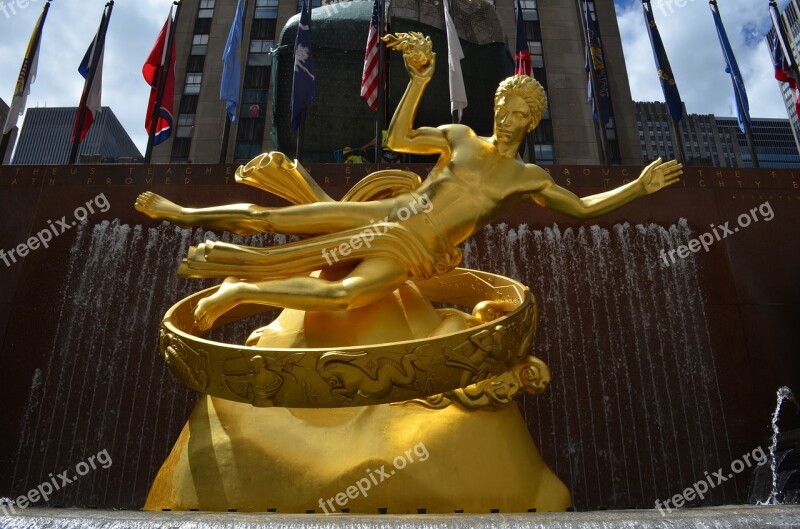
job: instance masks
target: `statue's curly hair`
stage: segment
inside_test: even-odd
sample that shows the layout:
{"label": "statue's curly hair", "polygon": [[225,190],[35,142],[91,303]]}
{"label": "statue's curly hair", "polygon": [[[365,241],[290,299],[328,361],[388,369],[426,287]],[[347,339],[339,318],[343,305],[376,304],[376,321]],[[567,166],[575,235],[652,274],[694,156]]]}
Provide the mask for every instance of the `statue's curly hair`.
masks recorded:
{"label": "statue's curly hair", "polygon": [[532,118],[532,122],[529,131],[533,129],[538,124],[545,112],[547,105],[547,98],[544,90],[541,84],[532,77],[524,75],[514,75],[503,80],[499,85],[496,91],[494,100],[495,105],[503,95],[511,94],[520,97],[525,101],[529,108]]}

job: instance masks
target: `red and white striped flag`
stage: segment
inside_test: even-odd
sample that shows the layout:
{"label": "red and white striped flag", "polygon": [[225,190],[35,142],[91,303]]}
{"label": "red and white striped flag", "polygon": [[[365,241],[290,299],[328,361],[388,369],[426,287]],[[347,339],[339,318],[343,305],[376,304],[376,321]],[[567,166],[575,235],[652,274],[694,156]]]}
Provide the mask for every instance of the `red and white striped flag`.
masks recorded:
{"label": "red and white striped flag", "polygon": [[361,90],[361,96],[365,99],[372,110],[377,110],[378,84],[379,68],[380,46],[381,44],[379,32],[380,6],[380,0],[375,0],[374,4],[365,53],[364,66],[362,75]]}

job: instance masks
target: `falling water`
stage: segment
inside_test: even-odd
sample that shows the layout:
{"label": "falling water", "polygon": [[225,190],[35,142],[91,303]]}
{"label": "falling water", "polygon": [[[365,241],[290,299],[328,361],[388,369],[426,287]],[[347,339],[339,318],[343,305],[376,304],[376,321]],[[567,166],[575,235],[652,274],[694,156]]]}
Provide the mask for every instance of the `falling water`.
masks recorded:
{"label": "falling water", "polygon": [[782,488],[779,484],[779,473],[778,468],[780,464],[778,452],[778,437],[780,433],[778,423],[781,409],[784,401],[788,400],[800,407],[800,405],[793,394],[790,388],[784,386],[778,389],[776,407],[771,419],[772,437],[770,448],[770,466],[772,478],[772,486],[770,494],[768,498],[765,502],[758,502],[761,504],[779,504],[783,501],[782,494]]}
{"label": "falling water", "polygon": [[[693,256],[666,267],[658,252],[676,248],[692,237],[686,221],[669,227],[621,224],[608,228],[596,226],[573,229],[490,226],[464,245],[465,266],[498,272],[528,284],[540,303],[540,318],[534,353],[549,364],[554,383],[543,396],[526,398],[520,405],[544,459],[571,489],[577,509],[651,507],[656,498],[667,498],[691,484],[702,472],[733,460],[718,384],[698,266]],[[111,469],[93,471],[55,494],[49,505],[139,508],[156,473],[199,396],[177,383],[156,353],[161,316],[176,301],[213,283],[175,278],[176,269],[188,246],[214,236],[211,232],[183,230],[165,224],[151,229],[114,222],[77,227],[55,315],[49,361],[32,379],[26,412],[20,424],[11,490],[25,491],[106,448],[114,460]],[[240,344],[260,320],[218,329],[214,339]],[[736,486],[715,488],[713,501],[727,503],[737,500]],[[260,236],[247,243],[262,247],[286,241],[281,236]]]}
{"label": "falling water", "polygon": [[[188,246],[206,239],[218,239],[214,233],[176,228],[165,223],[154,229],[125,225],[116,221],[90,225],[84,222],[77,227],[58,301],[51,348],[45,356],[50,359],[44,370],[36,370],[18,435],[18,443],[11,483],[14,491],[26,491],[66,469],[73,473],[76,464],[106,449],[114,461],[109,469],[95,470],[71,483],[53,496],[50,505],[140,507],[152,480],[199,396],[176,382],[157,353],[159,327],[163,314],[173,304],[194,291],[211,286],[214,282],[176,279],[176,269]],[[242,344],[250,331],[259,324],[257,320],[224,327],[209,335],[214,339]],[[251,244],[264,245],[287,242],[284,236],[260,236],[246,241]],[[222,240],[245,242],[241,237],[226,238]]]}
{"label": "falling water", "polygon": [[[667,266],[659,255],[686,243],[692,236],[686,220],[672,226],[618,224],[608,229],[597,226],[561,229],[557,226],[535,231],[523,225],[513,229],[503,224],[487,228],[465,247],[465,266],[495,271],[512,277],[529,286],[540,303],[540,321],[533,352],[549,365],[554,379],[545,395],[525,398],[521,407],[545,460],[570,487],[577,508],[620,507],[652,507],[657,498],[669,498],[701,477],[704,471],[717,468],[733,459],[712,349],[703,289],[695,256]],[[714,502],[726,503],[738,501],[738,486],[733,482],[731,487],[714,490]]]}

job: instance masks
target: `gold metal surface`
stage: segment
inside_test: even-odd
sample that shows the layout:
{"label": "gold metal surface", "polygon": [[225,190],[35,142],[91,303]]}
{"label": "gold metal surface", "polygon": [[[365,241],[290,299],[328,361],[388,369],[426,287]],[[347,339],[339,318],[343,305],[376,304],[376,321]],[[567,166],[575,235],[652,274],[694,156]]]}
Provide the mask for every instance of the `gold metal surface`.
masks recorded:
{"label": "gold metal surface", "polygon": [[[529,290],[516,281],[484,272],[458,269],[406,288],[398,295],[403,298],[398,313],[374,323],[384,327],[371,339],[359,339],[357,345],[343,346],[341,329],[347,329],[347,341],[364,336],[358,330],[367,314],[352,311],[335,314],[333,325],[328,325],[316,314],[291,323],[279,318],[277,327],[260,330],[258,342],[275,343],[286,335],[304,334],[305,344],[291,343],[291,347],[249,347],[215,342],[195,336],[192,315],[194,305],[214,288],[202,291],[181,301],[170,309],[163,320],[161,334],[161,353],[173,373],[183,384],[201,393],[261,407],[321,408],[388,403],[429,396],[472,385],[505,372],[527,353],[536,332],[537,306]],[[426,322],[410,326],[407,335],[394,334],[392,338],[406,338],[399,342],[367,343],[388,335],[406,322],[421,321],[415,314],[428,311],[434,315]],[[475,316],[451,309],[436,313],[429,301],[477,308]],[[233,318],[260,312],[263,306],[241,306]],[[376,304],[369,306],[369,312],[378,313],[384,305]],[[328,347],[308,347],[310,340],[314,346],[320,341]]]}
{"label": "gold metal surface", "polygon": [[[653,161],[632,183],[584,199],[555,184],[549,174],[538,166],[523,163],[516,153],[526,134],[538,124],[546,107],[546,97],[539,83],[527,76],[514,76],[501,83],[495,98],[494,131],[492,137],[479,137],[469,127],[459,124],[414,128],[413,123],[424,90],[434,71],[436,55],[430,51],[430,40],[418,34],[387,35],[387,46],[402,51],[411,80],[388,129],[387,145],[396,152],[436,155],[440,158],[426,179],[415,189],[400,186],[387,197],[377,200],[333,202],[296,162],[291,164],[281,153],[261,155],[236,173],[238,180],[282,196],[297,205],[271,209],[247,203],[208,208],[184,208],[150,192],[140,195],[135,207],[152,218],[168,220],[182,226],[200,225],[242,234],[273,232],[313,236],[298,242],[275,248],[254,248],[222,243],[207,243],[192,248],[179,274],[188,277],[228,277],[220,288],[197,304],[194,315],[198,329],[209,329],[217,318],[240,304],[260,304],[309,311],[356,309],[388,295],[410,278],[424,280],[456,268],[460,260],[459,245],[516,203],[531,200],[542,206],[580,219],[600,215],[678,181],[682,166],[676,162]],[[335,264],[352,268],[336,281],[307,275],[331,264],[328,255],[338,256]],[[375,248],[363,244],[367,230],[384,232],[374,238]],[[375,193],[361,193],[347,198],[366,199]],[[413,177],[404,182],[413,185]]]}
{"label": "gold metal surface", "polygon": [[[175,376],[187,386],[204,394],[150,490],[146,508],[261,511],[270,508],[301,513],[340,493],[371,469],[385,466],[421,442],[430,450],[430,461],[417,463],[349,503],[350,512],[418,512],[486,511],[563,510],[571,504],[569,492],[540,457],[512,399],[523,392],[540,394],[550,382],[550,371],[541,360],[527,355],[536,330],[537,307],[529,290],[513,280],[478,271],[458,269],[462,254],[458,246],[515,204],[526,201],[578,218],[595,217],[678,181],[682,166],[675,161],[651,163],[633,183],[582,199],[556,184],[545,170],[522,161],[516,152],[526,135],[538,125],[547,105],[543,87],[529,76],[512,76],[501,83],[495,95],[493,135],[484,138],[460,124],[413,128],[417,109],[436,62],[429,38],[413,33],[385,36],[387,46],[402,52],[410,81],[388,129],[387,146],[397,152],[439,156],[438,161],[424,181],[404,170],[377,171],[360,182],[339,202],[328,196],[299,164],[276,152],[263,154],[237,170],[236,180],[286,199],[293,205],[275,208],[242,203],[208,208],[186,208],[148,191],[137,199],[136,208],[151,218],[243,234],[274,232],[304,236],[298,242],[266,248],[207,241],[191,248],[178,271],[181,277],[226,278],[220,286],[196,293],[170,308],[161,327],[161,353]],[[201,337],[209,329],[263,311],[265,306],[284,308],[278,319],[252,333],[244,346],[216,343]]]}
{"label": "gold metal surface", "polygon": [[[303,513],[313,508],[316,513],[332,512],[347,508],[352,513],[378,513],[382,507],[390,514],[416,513],[423,508],[428,513],[489,513],[492,508],[501,512],[562,511],[573,504],[568,489],[543,461],[515,404],[496,411],[467,411],[456,406],[438,410],[415,406],[376,405],[364,407],[319,409],[255,408],[249,405],[206,396],[200,400],[153,483],[145,505],[145,510],[187,510],[256,512]],[[370,487],[366,495],[359,493],[344,497],[349,488],[365,478]],[[410,450],[415,461],[397,470],[393,461],[404,456]],[[424,461],[412,451],[424,447],[429,456]],[[336,494],[342,494],[347,504],[336,504]],[[391,476],[384,478],[378,475],[379,468]],[[462,527],[456,517],[452,527]],[[333,510],[326,501],[333,498]]]}

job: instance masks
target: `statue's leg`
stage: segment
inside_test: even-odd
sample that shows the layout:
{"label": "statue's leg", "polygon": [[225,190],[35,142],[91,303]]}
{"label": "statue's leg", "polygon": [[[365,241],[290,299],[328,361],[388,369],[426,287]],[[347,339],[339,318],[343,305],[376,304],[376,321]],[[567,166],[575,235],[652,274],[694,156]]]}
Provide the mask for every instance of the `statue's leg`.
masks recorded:
{"label": "statue's leg", "polygon": [[397,208],[397,198],[366,202],[333,202],[317,203],[271,208],[250,204],[235,204],[205,208],[188,208],[180,206],[152,192],[145,192],[136,199],[136,209],[155,219],[162,219],[184,227],[201,226],[246,235],[260,233],[311,234],[329,233],[368,225],[382,221]]}
{"label": "statue's leg", "polygon": [[201,330],[209,329],[218,317],[240,304],[260,304],[300,310],[320,311],[325,310],[346,310],[361,307],[374,302],[391,293],[408,279],[408,272],[403,264],[393,259],[381,257],[366,259],[360,263],[347,275],[340,280],[332,281],[311,277],[297,277],[278,280],[258,282],[245,282],[230,278],[224,282],[216,293],[201,300],[195,311],[196,326]]}

